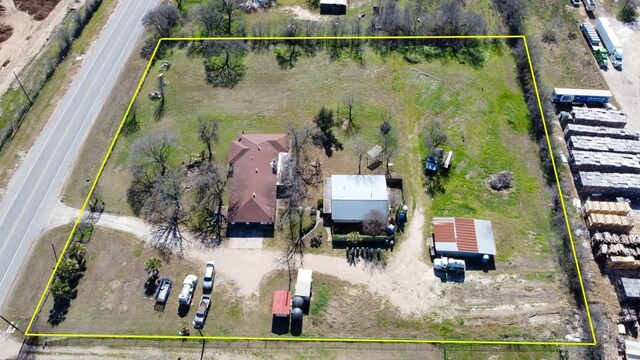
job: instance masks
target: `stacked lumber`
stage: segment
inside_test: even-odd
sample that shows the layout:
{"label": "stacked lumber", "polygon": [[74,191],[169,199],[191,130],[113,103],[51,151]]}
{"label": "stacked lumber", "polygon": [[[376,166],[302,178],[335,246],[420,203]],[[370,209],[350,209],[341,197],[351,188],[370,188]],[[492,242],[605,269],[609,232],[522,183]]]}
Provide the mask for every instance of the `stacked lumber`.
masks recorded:
{"label": "stacked lumber", "polygon": [[628,202],[601,201],[587,200],[584,204],[582,209],[585,216],[589,216],[593,213],[600,214],[609,214],[623,216],[629,216],[631,213],[631,208]]}
{"label": "stacked lumber", "polygon": [[632,220],[629,216],[624,216],[609,214],[604,214],[592,213],[587,217],[586,222],[587,227],[589,230],[622,232],[627,233],[631,231],[634,227],[634,224]]}

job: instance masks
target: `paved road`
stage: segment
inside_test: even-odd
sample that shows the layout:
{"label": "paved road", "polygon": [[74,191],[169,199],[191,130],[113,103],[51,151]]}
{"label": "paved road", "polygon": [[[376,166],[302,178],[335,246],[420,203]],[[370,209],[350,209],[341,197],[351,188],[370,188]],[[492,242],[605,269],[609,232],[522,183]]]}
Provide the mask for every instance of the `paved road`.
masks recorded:
{"label": "paved road", "polygon": [[142,1],[120,0],[113,15],[86,56],[81,68],[64,96],[58,104],[40,135],[11,180],[0,205],[0,308],[1,310],[17,274],[26,257],[30,247],[44,228],[50,214],[59,198],[68,174],[96,117],[112,88],[128,56],[136,51],[133,46],[142,34],[141,20],[145,13],[156,4],[157,0]]}

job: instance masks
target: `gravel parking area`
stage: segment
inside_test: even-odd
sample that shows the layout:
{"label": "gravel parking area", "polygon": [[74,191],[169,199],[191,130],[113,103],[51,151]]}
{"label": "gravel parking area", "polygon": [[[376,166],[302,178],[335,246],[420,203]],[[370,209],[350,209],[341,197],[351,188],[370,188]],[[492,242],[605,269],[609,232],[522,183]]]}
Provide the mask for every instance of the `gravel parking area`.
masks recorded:
{"label": "gravel parking area", "polygon": [[622,111],[626,113],[629,121],[627,127],[636,130],[640,130],[640,88],[640,46],[636,45],[640,42],[640,29],[637,25],[627,25],[617,21],[614,17],[609,17],[612,26],[616,34],[622,43],[624,53],[623,70],[618,70],[610,66],[608,70],[603,72],[603,76],[613,94],[615,99],[620,106]]}

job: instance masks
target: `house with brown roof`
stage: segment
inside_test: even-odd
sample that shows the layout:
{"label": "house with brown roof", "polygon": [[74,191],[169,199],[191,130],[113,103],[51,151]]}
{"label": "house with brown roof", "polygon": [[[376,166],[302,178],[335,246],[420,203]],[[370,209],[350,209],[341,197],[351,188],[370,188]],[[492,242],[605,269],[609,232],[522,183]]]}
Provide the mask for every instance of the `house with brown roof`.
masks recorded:
{"label": "house with brown roof", "polygon": [[289,142],[287,134],[244,134],[231,143],[228,157],[229,173],[232,179],[228,216],[228,222],[230,226],[243,225],[260,225],[272,228],[275,221],[278,174],[283,153],[289,153]]}
{"label": "house with brown roof", "polygon": [[434,217],[432,221],[433,233],[433,242],[436,254],[449,257],[483,257],[488,256],[492,257],[496,255],[496,249],[494,236],[491,222],[487,220],[445,217]]}

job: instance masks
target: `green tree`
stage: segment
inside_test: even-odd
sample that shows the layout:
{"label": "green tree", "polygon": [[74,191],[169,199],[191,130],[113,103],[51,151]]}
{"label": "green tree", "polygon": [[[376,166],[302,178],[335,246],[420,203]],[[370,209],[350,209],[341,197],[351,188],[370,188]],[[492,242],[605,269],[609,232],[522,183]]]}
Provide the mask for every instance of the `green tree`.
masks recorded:
{"label": "green tree", "polygon": [[80,267],[77,261],[71,258],[66,257],[60,261],[57,271],[57,277],[61,280],[67,282],[76,278],[80,272]]}
{"label": "green tree", "polygon": [[68,257],[72,259],[76,260],[76,262],[80,264],[85,260],[88,253],[88,252],[85,245],[81,243],[76,242],[71,245],[67,251]]}
{"label": "green tree", "polygon": [[162,262],[160,259],[156,258],[151,258],[146,261],[145,265],[145,269],[150,276],[151,278],[155,278],[158,276],[159,272],[162,267]]}
{"label": "green tree", "polygon": [[52,284],[49,290],[56,300],[69,299],[71,295],[72,290],[68,282],[64,281],[60,279],[56,279]]}

